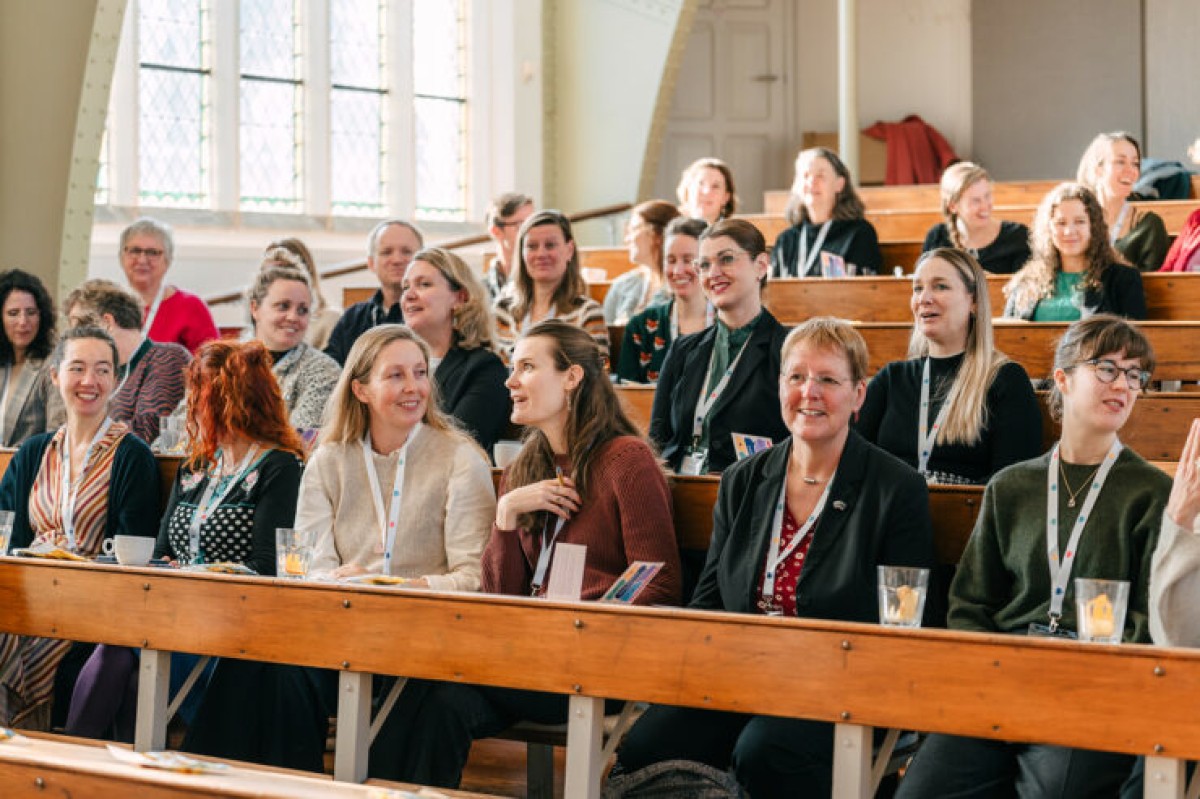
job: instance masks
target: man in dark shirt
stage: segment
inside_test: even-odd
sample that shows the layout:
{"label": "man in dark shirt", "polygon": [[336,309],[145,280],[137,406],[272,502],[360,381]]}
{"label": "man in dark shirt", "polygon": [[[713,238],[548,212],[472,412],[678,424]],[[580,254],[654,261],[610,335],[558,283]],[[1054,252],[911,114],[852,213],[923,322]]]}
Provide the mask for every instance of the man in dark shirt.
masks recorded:
{"label": "man in dark shirt", "polygon": [[379,324],[403,322],[400,304],[406,270],[413,257],[423,246],[423,235],[414,225],[402,219],[390,219],[382,222],[373,229],[369,237],[367,264],[380,283],[380,288],[370,300],[358,303],[346,309],[331,333],[325,352],[343,366],[352,346],[362,333]]}

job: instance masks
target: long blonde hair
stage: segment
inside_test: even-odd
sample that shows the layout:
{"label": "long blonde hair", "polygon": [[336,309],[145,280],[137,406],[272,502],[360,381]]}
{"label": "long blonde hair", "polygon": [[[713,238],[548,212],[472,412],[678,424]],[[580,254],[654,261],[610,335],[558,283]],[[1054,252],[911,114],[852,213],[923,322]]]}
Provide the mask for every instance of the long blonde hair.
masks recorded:
{"label": "long blonde hair", "polygon": [[[346,364],[327,404],[320,439],[321,443],[349,443],[361,440],[369,430],[370,414],[369,408],[354,395],[352,383],[366,383],[382,350],[396,341],[409,341],[418,346],[428,367],[431,357],[429,345],[407,326],[396,324],[385,324],[370,329],[359,337],[348,354]],[[430,375],[430,392],[422,421],[431,428],[444,432],[461,434],[453,420],[440,410],[438,387]]]}
{"label": "long blonde hair", "polygon": [[[916,264],[918,270],[925,263],[936,258],[951,265],[976,304],[969,321],[964,358],[944,403],[946,418],[937,435],[936,444],[960,444],[968,446],[976,444],[988,422],[986,400],[988,392],[999,370],[1009,359],[1002,353],[995,350],[991,318],[991,310],[986,275],[976,259],[962,249],[938,248],[923,254]],[[929,355],[929,342],[914,321],[908,352],[909,358],[923,358]]]}
{"label": "long blonde hair", "polygon": [[940,183],[941,207],[949,237],[954,247],[961,249],[966,249],[957,225],[959,215],[951,210],[951,206],[956,205],[961,199],[966,190],[981,180],[991,181],[989,174],[984,168],[971,162],[963,161],[952,165],[943,172]]}

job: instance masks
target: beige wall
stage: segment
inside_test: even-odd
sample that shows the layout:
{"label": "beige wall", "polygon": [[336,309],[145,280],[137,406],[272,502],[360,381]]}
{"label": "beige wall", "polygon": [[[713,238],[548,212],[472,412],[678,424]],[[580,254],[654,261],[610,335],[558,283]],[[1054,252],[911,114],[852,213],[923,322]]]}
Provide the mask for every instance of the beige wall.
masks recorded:
{"label": "beige wall", "polygon": [[[858,0],[858,63],[859,119],[863,129],[878,121],[896,121],[914,112],[939,129],[962,156],[969,156],[972,142],[971,19],[969,0]],[[795,81],[798,99],[794,132],[797,149],[803,131],[835,131],[837,127],[837,3],[830,0],[798,0],[793,46],[795,53]]]}
{"label": "beige wall", "polygon": [[1195,0],[1146,0],[1146,128],[1144,145],[1149,155],[1168,160],[1185,160],[1185,148],[1200,135],[1200,13],[1200,3]]}
{"label": "beige wall", "polygon": [[[96,9],[103,0],[5,0],[0,3],[0,135],[0,268],[19,267],[40,275],[54,295],[59,291],[60,260],[65,249],[74,249],[74,244],[64,238],[64,222],[74,157],[86,157],[75,150],[75,137]],[[80,242],[86,265],[86,238],[90,225],[90,220],[72,225],[73,235],[86,237]]]}

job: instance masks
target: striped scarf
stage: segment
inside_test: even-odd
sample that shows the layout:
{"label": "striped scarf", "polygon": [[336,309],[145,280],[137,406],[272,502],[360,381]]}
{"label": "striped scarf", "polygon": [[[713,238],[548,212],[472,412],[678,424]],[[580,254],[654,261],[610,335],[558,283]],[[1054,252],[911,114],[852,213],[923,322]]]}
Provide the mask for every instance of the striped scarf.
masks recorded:
{"label": "striped scarf", "polygon": [[[0,636],[0,725],[17,726],[35,716],[36,712],[51,699],[55,674],[72,641],[4,634]],[[74,519],[78,554],[92,558],[99,553],[106,529],[112,467],[119,443],[129,430],[128,425],[116,421],[96,445],[88,462],[84,464],[77,481]],[[46,447],[40,468],[29,494],[29,517],[34,536],[33,544],[53,543],[66,547],[66,540],[62,518],[62,449],[65,444],[65,428],[60,428]]]}

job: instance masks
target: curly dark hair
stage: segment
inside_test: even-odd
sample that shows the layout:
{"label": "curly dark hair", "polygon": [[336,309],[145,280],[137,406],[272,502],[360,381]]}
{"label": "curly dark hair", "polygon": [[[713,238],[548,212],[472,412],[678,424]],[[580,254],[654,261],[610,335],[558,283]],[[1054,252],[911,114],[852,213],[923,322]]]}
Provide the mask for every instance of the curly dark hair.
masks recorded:
{"label": "curly dark hair", "polygon": [[[19,269],[10,269],[0,273],[0,309],[2,309],[10,294],[17,289],[33,296],[40,315],[38,330],[27,351],[27,357],[43,359],[50,355],[55,345],[57,319],[53,301],[45,286],[37,276]],[[10,342],[0,326],[0,365],[8,366],[15,362],[15,353]]]}

